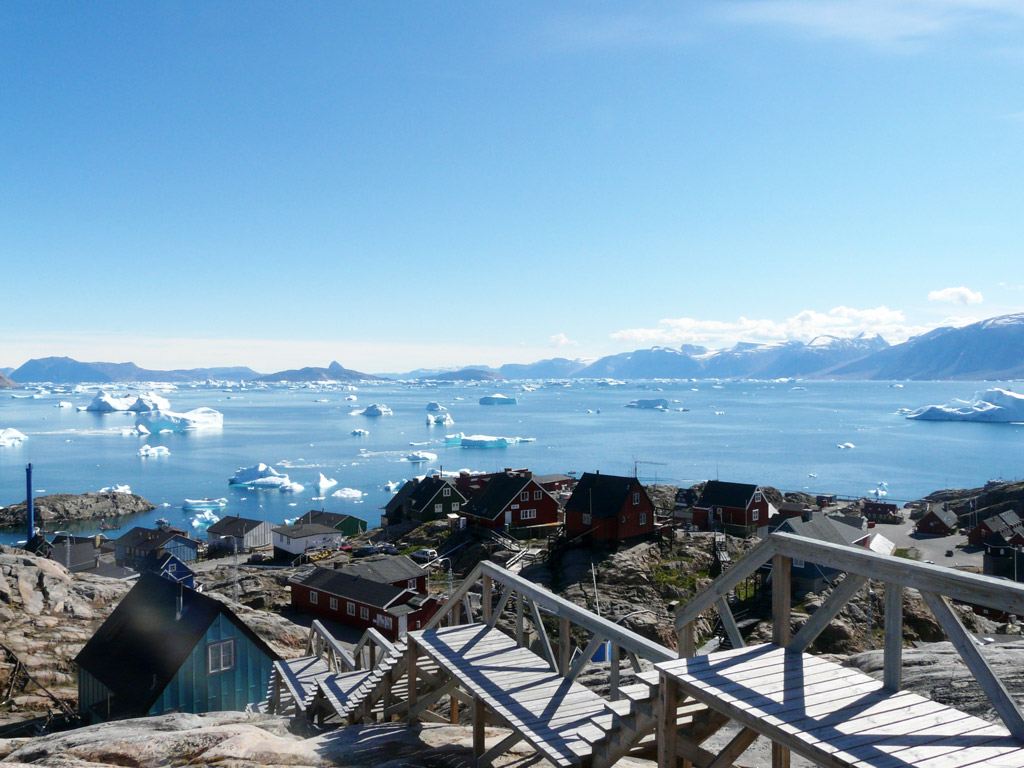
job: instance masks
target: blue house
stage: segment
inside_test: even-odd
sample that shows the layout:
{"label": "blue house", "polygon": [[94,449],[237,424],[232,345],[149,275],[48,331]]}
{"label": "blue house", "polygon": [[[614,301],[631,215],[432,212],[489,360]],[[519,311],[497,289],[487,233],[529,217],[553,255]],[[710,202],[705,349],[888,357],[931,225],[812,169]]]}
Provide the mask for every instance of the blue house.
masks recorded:
{"label": "blue house", "polygon": [[183,564],[197,560],[199,541],[191,538],[184,530],[166,526],[155,529],[134,527],[113,542],[115,550],[115,563],[120,566],[135,567],[150,553],[158,549],[173,553]]}
{"label": "blue house", "polygon": [[138,565],[139,571],[153,573],[174,583],[183,585],[190,589],[196,589],[195,574],[191,569],[175,555],[158,547],[145,556]]}
{"label": "blue house", "polygon": [[223,603],[154,574],[145,572],[76,657],[79,673],[79,712],[85,723],[177,712],[199,713],[226,710],[242,710],[265,699],[272,666],[280,657]]}

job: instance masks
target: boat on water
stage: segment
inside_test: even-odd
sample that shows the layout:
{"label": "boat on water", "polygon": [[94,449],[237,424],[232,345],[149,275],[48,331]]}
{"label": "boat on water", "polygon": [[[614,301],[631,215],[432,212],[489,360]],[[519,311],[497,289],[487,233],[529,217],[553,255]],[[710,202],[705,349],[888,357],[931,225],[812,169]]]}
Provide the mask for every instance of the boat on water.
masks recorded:
{"label": "boat on water", "polygon": [[155,522],[158,527],[164,527],[169,526],[169,521],[165,518],[158,518]]}
{"label": "boat on water", "polygon": [[226,507],[228,503],[227,498],[219,498],[217,499],[207,498],[201,499],[185,499],[183,506],[183,510],[207,510],[220,509]]}
{"label": "boat on water", "polygon": [[99,530],[120,530],[121,526],[120,525],[107,523],[108,522],[104,519],[99,522]]}

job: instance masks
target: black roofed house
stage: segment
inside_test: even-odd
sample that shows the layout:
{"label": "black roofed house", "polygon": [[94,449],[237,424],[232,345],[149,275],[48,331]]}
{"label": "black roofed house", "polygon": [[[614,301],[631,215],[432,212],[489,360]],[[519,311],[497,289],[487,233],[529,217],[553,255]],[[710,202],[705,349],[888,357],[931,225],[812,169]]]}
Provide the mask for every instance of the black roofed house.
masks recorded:
{"label": "black roofed house", "polygon": [[367,522],[352,515],[315,510],[311,510],[295,522],[314,523],[330,527],[350,537],[367,532]]}
{"label": "black roofed house", "polygon": [[115,553],[115,563],[120,566],[134,567],[149,553],[160,548],[175,555],[183,562],[191,562],[197,559],[199,542],[190,538],[185,531],[171,527],[164,527],[153,529],[134,527],[113,542]]}
{"label": "black roofed house", "polygon": [[290,525],[272,528],[274,552],[275,558],[285,558],[301,555],[307,552],[341,547],[345,542],[345,538],[343,534],[333,528],[315,523],[298,523]]}
{"label": "black roofed house", "polygon": [[395,496],[384,508],[389,524],[407,520],[414,520],[424,522],[443,518],[452,513],[459,513],[467,499],[458,489],[452,479],[438,476],[428,476],[416,481],[409,481],[397,492]]}
{"label": "black roofed house", "polygon": [[554,525],[558,523],[559,504],[556,498],[541,486],[529,470],[507,470],[493,476],[461,509],[460,514],[467,519],[468,524],[491,529],[503,528],[518,528]]}
{"label": "black roofed house", "polygon": [[759,487],[755,484],[729,482],[710,479],[705,485],[698,500],[693,507],[693,525],[702,530],[714,529],[738,536],[748,536],[757,533],[758,527],[767,526],[772,508]]}
{"label": "black roofed house", "polygon": [[269,522],[246,518],[235,515],[222,518],[207,528],[207,544],[210,549],[227,549],[232,551],[237,547],[237,552],[245,552],[261,548],[272,546],[272,527]]}
{"label": "black roofed house", "polygon": [[421,594],[427,594],[427,571],[405,555],[393,556],[373,557],[357,562],[352,562],[337,569],[341,572],[402,588],[411,590]]}
{"label": "black roofed house", "polygon": [[86,723],[175,712],[203,713],[211,711],[240,710],[265,699],[272,665],[280,657],[222,602],[152,574],[144,573],[75,658],[79,671],[79,711]]}
{"label": "black roofed house", "polygon": [[305,612],[363,629],[373,627],[390,639],[402,638],[409,630],[419,629],[434,615],[440,604],[437,598],[403,587],[384,582],[368,576],[341,570],[314,567],[293,577],[290,581],[292,605]]}
{"label": "black roofed house", "polygon": [[941,504],[931,504],[927,513],[915,524],[915,531],[919,534],[946,536],[956,533],[958,526],[958,515]]}
{"label": "black roofed house", "polygon": [[[874,532],[818,513],[792,517],[774,516],[771,522],[773,532],[789,533],[827,543],[870,548]],[[840,569],[794,558],[791,562],[791,576],[794,589],[819,592],[827,585],[833,584],[841,572]]]}
{"label": "black roofed house", "polygon": [[614,542],[651,533],[654,527],[654,506],[638,478],[607,475],[596,472],[582,474],[565,506],[565,526],[568,539],[583,536],[599,541]]}
{"label": "black roofed house", "polygon": [[544,475],[535,475],[535,479],[539,485],[550,493],[557,496],[560,493],[570,493],[575,483],[575,479],[568,475],[564,474],[548,474]]}
{"label": "black roofed house", "polygon": [[152,573],[177,584],[181,584],[190,589],[196,589],[195,573],[184,563],[172,553],[160,549],[149,552],[139,563],[137,567],[140,572]]}
{"label": "black roofed house", "polygon": [[985,542],[992,534],[997,532],[1004,533],[1009,541],[1015,533],[1024,533],[1024,522],[1014,510],[1007,510],[991,516],[980,522],[968,533],[968,541],[971,546],[978,547],[983,546]]}
{"label": "black roofed house", "polygon": [[112,550],[105,538],[98,536],[81,537],[57,534],[53,540],[40,549],[39,553],[63,565],[72,573],[86,573],[121,580],[137,579],[138,573],[134,570],[113,564],[101,558]]}

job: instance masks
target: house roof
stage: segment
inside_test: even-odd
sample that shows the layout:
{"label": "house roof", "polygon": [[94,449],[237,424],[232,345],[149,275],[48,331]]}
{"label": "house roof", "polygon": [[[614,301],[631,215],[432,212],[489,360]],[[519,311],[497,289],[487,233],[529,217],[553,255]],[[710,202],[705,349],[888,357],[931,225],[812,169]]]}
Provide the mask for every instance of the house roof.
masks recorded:
{"label": "house roof", "polygon": [[62,540],[51,544],[48,558],[65,566],[72,572],[77,572],[94,568],[96,563],[96,556],[100,554],[100,549],[94,546],[92,540],[84,542],[73,542],[70,547]]}
{"label": "house roof", "polygon": [[152,550],[164,545],[173,538],[177,537],[195,543],[198,547],[198,541],[192,540],[180,529],[168,528],[150,529],[139,527],[134,527],[114,541],[114,545],[146,551]]}
{"label": "house roof", "polygon": [[178,572],[184,575],[187,571],[187,574],[194,575],[191,569],[171,552],[164,552],[150,551],[142,560],[139,566],[139,570],[160,574],[169,562],[176,561],[177,565],[183,570]]}
{"label": "house roof", "polygon": [[423,577],[427,572],[405,555],[368,558],[345,566],[339,569],[343,573],[386,583]]}
{"label": "house roof", "polygon": [[570,476],[563,474],[559,474],[555,474],[537,475],[533,478],[541,485],[553,483],[560,483],[573,480]]}
{"label": "house roof", "polygon": [[290,580],[294,583],[381,609],[387,609],[409,590],[371,579],[337,570],[317,567],[307,572],[298,574]]}
{"label": "house roof", "polygon": [[520,493],[532,480],[532,476],[506,473],[495,474],[488,483],[461,508],[462,513],[480,518],[492,520],[498,518],[502,513],[512,502],[517,500]]}
{"label": "house roof", "polygon": [[746,509],[754,494],[759,489],[756,484],[730,482],[715,480],[710,480],[706,484],[695,507],[706,508],[717,506]]}
{"label": "house roof", "polygon": [[208,527],[207,532],[215,535],[237,537],[242,537],[246,534],[262,525],[263,521],[240,517],[236,515],[222,518]]}
{"label": "house roof", "polygon": [[850,545],[871,534],[852,525],[837,521],[822,515],[816,515],[807,520],[796,518],[783,518],[772,531],[787,531],[797,535],[823,542],[841,545]]}
{"label": "house roof", "polygon": [[940,505],[933,505],[929,510],[928,515],[933,515],[948,528],[952,529],[956,529],[958,522],[958,516],[953,510],[945,509]]}
{"label": "house roof", "polygon": [[636,478],[593,473],[583,473],[572,494],[566,504],[566,510],[577,510],[591,514],[595,518],[616,517],[629,499],[629,495],[637,490],[646,493]]}
{"label": "house roof", "polygon": [[230,621],[268,657],[277,661],[278,655],[221,602],[153,574],[145,573],[93,635],[74,660],[113,693],[112,714],[126,715],[145,714],[176,674],[216,617],[222,615]]}
{"label": "house roof", "polygon": [[318,535],[325,535],[330,534],[335,535],[340,533],[333,528],[323,525],[315,523],[298,523],[291,525],[283,526],[272,529],[274,533],[278,533],[288,538],[295,539]]}
{"label": "house roof", "polygon": [[452,479],[438,476],[423,477],[412,491],[408,498],[411,507],[414,511],[421,512],[445,486],[450,487],[453,492],[458,495],[460,502],[465,502],[465,498],[457,489]]}
{"label": "house roof", "polygon": [[387,513],[391,513],[400,508],[408,498],[413,491],[417,486],[416,481],[408,479],[392,498],[384,507]]}
{"label": "house roof", "polygon": [[298,522],[313,523],[323,525],[334,528],[351,518],[364,523],[362,520],[351,515],[338,513],[328,512],[321,510],[311,510],[300,518]]}

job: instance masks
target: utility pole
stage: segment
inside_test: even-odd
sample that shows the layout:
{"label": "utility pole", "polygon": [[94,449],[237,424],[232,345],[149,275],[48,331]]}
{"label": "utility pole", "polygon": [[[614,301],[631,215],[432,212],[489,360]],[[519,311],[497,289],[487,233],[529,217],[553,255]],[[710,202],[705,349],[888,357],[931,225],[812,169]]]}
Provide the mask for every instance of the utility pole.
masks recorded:
{"label": "utility pole", "polygon": [[239,571],[238,548],[238,540],[237,536],[231,536],[234,544],[234,601],[237,605],[239,601]]}

